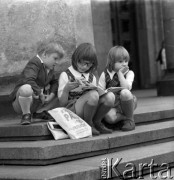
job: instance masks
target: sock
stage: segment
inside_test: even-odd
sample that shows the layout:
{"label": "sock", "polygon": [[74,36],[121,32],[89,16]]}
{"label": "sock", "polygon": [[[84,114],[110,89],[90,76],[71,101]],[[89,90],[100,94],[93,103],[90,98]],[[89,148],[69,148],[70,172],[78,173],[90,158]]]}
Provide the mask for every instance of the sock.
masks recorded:
{"label": "sock", "polygon": [[133,119],[134,105],[133,99],[131,99],[127,101],[121,101],[121,105],[123,113],[126,117],[127,118],[133,121],[135,119]]}
{"label": "sock", "polygon": [[112,133],[112,130],[107,128],[101,121],[102,121],[107,112],[109,112],[109,111],[111,108],[107,106],[102,103],[102,105],[101,103],[93,119],[94,121],[95,126],[97,129],[98,130],[102,133],[104,134],[107,133]]}
{"label": "sock", "polygon": [[24,97],[20,96],[18,98],[20,106],[21,106],[22,113],[25,114],[30,113],[30,109],[32,101],[32,96],[28,97]]}
{"label": "sock", "polygon": [[91,105],[86,102],[84,109],[84,120],[91,126],[92,130],[92,134],[94,135],[98,135],[101,133],[95,129],[93,122],[93,117],[96,111],[97,107],[98,106]]}
{"label": "sock", "polygon": [[104,117],[105,116],[107,112],[110,112],[108,111],[112,108],[107,106],[106,106],[102,103],[103,104],[99,104],[101,105],[99,106],[97,111],[94,117],[95,122],[101,122]]}
{"label": "sock", "polygon": [[97,107],[98,106],[94,106],[87,103],[89,102],[86,102],[84,109],[84,120],[91,126],[93,126],[93,120],[92,122],[93,118],[93,117],[96,111]]}

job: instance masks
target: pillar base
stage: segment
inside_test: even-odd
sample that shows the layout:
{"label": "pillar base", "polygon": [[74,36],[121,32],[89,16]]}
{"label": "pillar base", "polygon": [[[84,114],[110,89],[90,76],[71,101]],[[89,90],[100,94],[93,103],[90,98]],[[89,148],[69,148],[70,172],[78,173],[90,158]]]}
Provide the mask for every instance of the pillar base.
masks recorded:
{"label": "pillar base", "polygon": [[161,80],[157,82],[157,95],[160,96],[174,96],[174,70],[169,70],[171,71],[167,71],[163,78]]}

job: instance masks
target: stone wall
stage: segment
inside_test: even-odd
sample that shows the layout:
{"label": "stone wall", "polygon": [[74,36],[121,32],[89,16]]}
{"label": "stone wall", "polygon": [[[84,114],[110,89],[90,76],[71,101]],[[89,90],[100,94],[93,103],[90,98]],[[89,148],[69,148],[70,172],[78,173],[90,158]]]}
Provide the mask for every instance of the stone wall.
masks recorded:
{"label": "stone wall", "polygon": [[90,0],[82,0],[84,1],[76,0],[10,0],[2,0],[0,3],[0,77],[8,76],[12,76],[20,73],[30,58],[35,55],[36,51],[37,43],[43,40],[48,39],[54,40],[60,43],[63,47],[66,53],[65,57],[61,66],[57,67],[57,71],[64,70],[71,63],[70,61],[71,55],[77,45],[82,42],[89,42],[94,43],[93,36],[93,31]]}
{"label": "stone wall", "polygon": [[97,51],[99,66],[98,65],[98,70],[99,76],[104,69],[106,65],[106,63],[107,55],[111,47],[113,46],[112,41],[112,31],[111,26],[110,7],[110,0],[91,0],[92,8],[93,24],[94,34],[94,38],[95,46]]}

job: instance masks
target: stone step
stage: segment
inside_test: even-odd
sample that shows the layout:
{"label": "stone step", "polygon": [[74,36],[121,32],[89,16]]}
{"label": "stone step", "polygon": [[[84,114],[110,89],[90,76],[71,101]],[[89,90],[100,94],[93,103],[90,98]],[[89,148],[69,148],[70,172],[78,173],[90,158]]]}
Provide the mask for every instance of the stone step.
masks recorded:
{"label": "stone step", "polygon": [[9,95],[0,95],[0,117],[2,117],[10,114],[11,115],[16,115],[16,114],[12,106],[12,104],[9,98]]}
{"label": "stone step", "polygon": [[[2,180],[6,179],[7,180],[17,179],[24,180],[46,180],[44,179],[51,180],[82,180],[80,179],[89,180],[96,180],[101,178],[101,169],[104,176],[108,172],[111,172],[111,165],[114,170],[111,175],[111,173],[109,173],[110,177],[117,177],[118,171],[119,171],[121,175],[125,174],[128,170],[137,172],[137,174],[147,170],[141,167],[151,164],[151,170],[153,165],[155,171],[156,171],[164,165],[161,164],[165,163],[169,165],[169,166],[173,166],[174,158],[174,141],[170,141],[172,142],[167,142],[138,147],[130,148],[118,152],[108,153],[105,154],[72,161],[46,166],[18,166],[4,165],[0,166],[0,179]],[[153,164],[156,164],[160,167],[157,169]],[[106,158],[109,159],[106,164]],[[102,169],[100,168],[102,163]],[[106,167],[108,163],[108,169]]]}
{"label": "stone step", "polygon": [[[0,141],[4,141],[25,140],[34,140],[49,139],[52,137],[51,134],[48,129],[45,121],[37,119],[33,119],[33,120],[32,124],[28,126],[24,126],[20,125],[20,116],[10,114],[10,115],[1,116],[0,119]],[[159,97],[157,98],[153,98],[153,97],[149,98],[145,97],[147,98],[140,98],[139,100],[137,109],[135,111],[134,120],[135,118],[136,125],[146,123],[146,124],[154,122],[164,121],[167,119],[174,117],[174,102],[172,98],[171,97],[163,98]]]}
{"label": "stone step", "polygon": [[[133,93],[137,96],[138,100],[138,105],[136,110],[135,111],[135,118],[136,122],[143,122],[160,119],[169,118],[174,117],[174,96],[166,97],[158,97],[156,94],[156,90],[138,90]],[[16,115],[9,100],[8,93],[9,95],[9,89],[3,89],[1,86],[0,88],[0,122],[5,116],[9,115],[13,116]]]}
{"label": "stone step", "polygon": [[[155,89],[152,89],[148,90],[137,90],[132,92],[137,96],[138,100],[138,106],[136,110],[135,111],[135,119],[137,123],[142,122],[146,122],[148,121],[161,119],[174,117],[174,96],[164,97],[158,97]],[[10,76],[6,81],[6,79],[2,81],[0,77],[0,82],[3,81],[3,86],[0,87],[0,121],[4,119],[5,116],[9,115],[14,117],[16,115],[14,111],[11,103],[9,99],[9,95],[12,90],[14,86],[14,80],[13,82]],[[17,76],[13,79],[18,78]],[[6,82],[4,85],[5,80]]]}
{"label": "stone step", "polygon": [[14,89],[15,83],[19,78],[19,75],[13,75],[15,76],[0,77],[0,85],[1,83],[0,90],[0,117],[5,115],[10,114],[14,115],[15,113],[11,104],[11,102],[9,98],[9,95],[12,91]]}
{"label": "stone step", "polygon": [[10,117],[9,117],[6,119],[5,117],[3,121],[0,121],[0,141],[12,141],[37,140],[53,139],[52,135],[47,126],[47,123],[43,120],[36,119],[32,124],[27,126],[21,125],[20,126],[20,121],[19,117],[14,117],[16,118]]}
{"label": "stone step", "polygon": [[155,172],[156,173],[149,173],[144,175],[143,178],[145,180],[152,180],[153,179],[160,180],[164,179],[169,180],[174,179],[174,168],[171,167],[170,169],[169,167],[168,171],[166,167],[166,169],[162,174],[162,170],[161,172],[160,170]]}
{"label": "stone step", "polygon": [[[174,96],[166,97],[148,96],[144,96],[146,97],[138,97],[138,104],[134,114],[135,114],[135,119],[136,123],[144,123],[146,122],[160,120],[174,117]],[[139,95],[138,92],[137,95]]]}
{"label": "stone step", "polygon": [[0,164],[12,164],[35,165],[46,165],[55,163],[59,163],[64,161],[68,161],[76,159],[99,155],[100,154],[105,154],[109,152],[118,152],[135,146],[139,146],[158,143],[164,141],[168,141],[174,138],[174,123],[173,119],[169,121],[144,125],[136,126],[136,130],[128,132],[116,131],[111,134],[96,136],[90,138],[86,138],[77,140],[73,140],[69,139],[55,141],[55,140],[34,141],[6,142],[0,142]]}

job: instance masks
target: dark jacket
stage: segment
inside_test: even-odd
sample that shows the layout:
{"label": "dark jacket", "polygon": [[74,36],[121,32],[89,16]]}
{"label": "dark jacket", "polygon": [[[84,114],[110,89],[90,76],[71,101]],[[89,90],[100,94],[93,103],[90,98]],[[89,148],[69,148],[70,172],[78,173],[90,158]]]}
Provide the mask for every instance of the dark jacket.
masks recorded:
{"label": "dark jacket", "polygon": [[21,77],[19,81],[17,82],[15,87],[13,91],[10,95],[10,99],[13,101],[15,100],[17,91],[18,91],[19,87],[25,84],[30,84],[33,90],[36,95],[40,95],[41,91],[41,89],[43,89],[48,85],[50,84],[50,93],[52,92],[55,94],[57,94],[58,84],[58,80],[55,75],[55,71],[54,70],[50,70],[50,71],[47,75],[47,72],[44,64],[42,63],[41,62],[39,58],[35,56],[28,62],[21,74]]}

